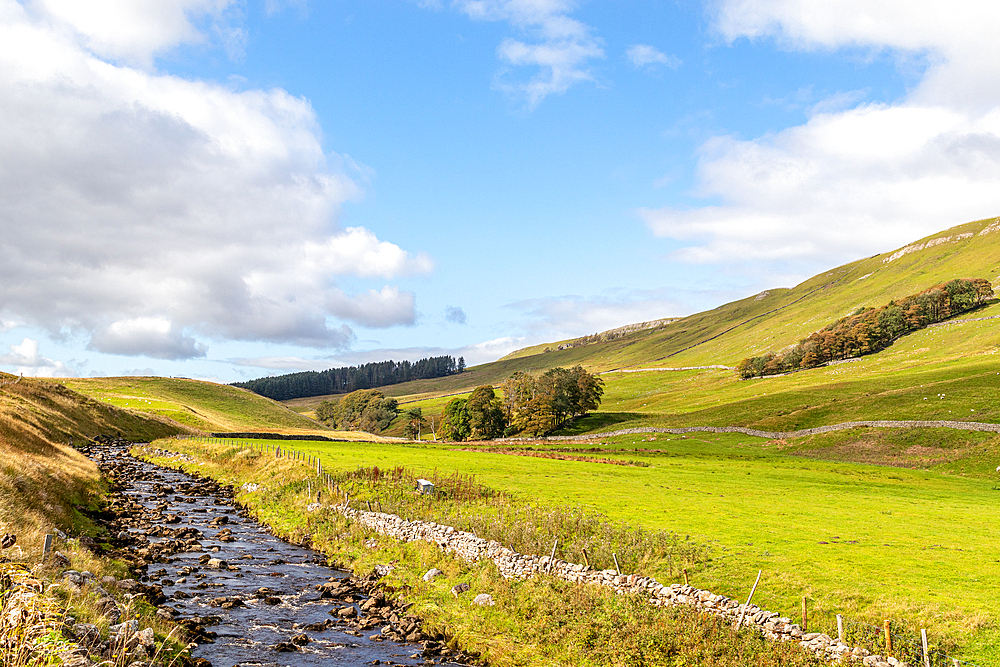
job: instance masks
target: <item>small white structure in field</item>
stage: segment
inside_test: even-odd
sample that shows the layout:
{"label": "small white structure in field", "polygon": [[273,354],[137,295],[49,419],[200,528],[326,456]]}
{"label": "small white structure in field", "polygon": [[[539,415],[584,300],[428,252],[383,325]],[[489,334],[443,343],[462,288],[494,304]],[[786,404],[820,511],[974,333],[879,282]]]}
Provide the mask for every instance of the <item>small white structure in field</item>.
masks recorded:
{"label": "small white structure in field", "polygon": [[433,483],[430,481],[422,478],[416,480],[417,484],[417,490],[422,494],[432,494],[435,488]]}

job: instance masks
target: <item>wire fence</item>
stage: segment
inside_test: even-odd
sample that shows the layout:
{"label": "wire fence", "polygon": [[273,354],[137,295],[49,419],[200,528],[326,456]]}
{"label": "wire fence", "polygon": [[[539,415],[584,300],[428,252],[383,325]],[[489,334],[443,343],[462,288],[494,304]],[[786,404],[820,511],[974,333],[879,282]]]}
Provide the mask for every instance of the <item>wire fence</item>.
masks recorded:
{"label": "wire fence", "polygon": [[848,645],[867,649],[871,653],[894,658],[913,667],[981,667],[975,663],[965,661],[952,657],[929,641],[925,651],[924,638],[917,639],[910,635],[891,630],[891,624],[880,627],[861,622],[845,621],[843,639]]}

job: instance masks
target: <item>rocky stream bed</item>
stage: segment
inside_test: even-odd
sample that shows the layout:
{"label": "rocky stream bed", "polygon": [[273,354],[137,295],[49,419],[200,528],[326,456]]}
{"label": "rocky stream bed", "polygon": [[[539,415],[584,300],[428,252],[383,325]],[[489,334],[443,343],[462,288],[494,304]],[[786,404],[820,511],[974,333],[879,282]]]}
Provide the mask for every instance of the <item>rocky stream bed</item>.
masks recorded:
{"label": "rocky stream bed", "polygon": [[[210,480],[143,462],[128,453],[129,442],[90,445],[82,449],[114,483],[103,523],[115,536],[116,555],[132,561],[138,578],[100,583],[124,595],[142,595],[159,608],[157,614],[183,626],[192,645],[192,658],[203,667],[306,667],[316,665],[397,665],[472,664],[473,657],[447,647],[442,636],[425,634],[420,619],[407,613],[407,606],[380,587],[378,571],[362,579],[328,567],[323,554],[278,539],[234,503],[232,490]],[[87,574],[70,571],[64,577],[75,585],[88,585]],[[117,603],[109,594],[107,616],[117,623]],[[95,636],[91,650],[114,648],[115,636],[102,647]],[[78,628],[77,634],[86,637],[89,628]],[[143,631],[127,628],[134,636]]]}

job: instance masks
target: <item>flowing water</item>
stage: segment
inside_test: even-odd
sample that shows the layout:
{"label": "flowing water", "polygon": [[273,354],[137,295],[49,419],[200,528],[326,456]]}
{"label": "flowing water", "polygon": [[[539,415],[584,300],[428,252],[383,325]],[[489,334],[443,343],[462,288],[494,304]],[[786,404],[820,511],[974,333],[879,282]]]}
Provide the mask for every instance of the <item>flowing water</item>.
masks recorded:
{"label": "flowing water", "polygon": [[[104,449],[106,461],[110,453],[119,469],[127,468],[125,495],[152,512],[158,512],[173,521],[165,526],[171,530],[192,526],[204,535],[197,538],[203,550],[174,554],[167,562],[148,565],[148,582],[161,585],[170,607],[180,612],[178,619],[202,617],[217,635],[213,643],[203,643],[192,651],[192,657],[208,659],[214,667],[306,667],[324,665],[426,665],[421,644],[371,640],[367,638],[379,632],[381,625],[363,631],[339,621],[326,629],[309,631],[303,627],[334,618],[328,612],[350,603],[321,598],[315,587],[334,578],[345,579],[349,574],[327,567],[320,553],[279,540],[233,505],[228,499],[184,491],[204,482],[193,476],[140,461],[121,450],[111,453]],[[277,652],[274,647],[304,633],[310,641],[293,652]],[[239,597],[244,605],[227,608],[212,605],[213,599]],[[231,569],[213,569],[204,562],[204,555],[225,560]],[[149,537],[151,543],[170,538]]]}

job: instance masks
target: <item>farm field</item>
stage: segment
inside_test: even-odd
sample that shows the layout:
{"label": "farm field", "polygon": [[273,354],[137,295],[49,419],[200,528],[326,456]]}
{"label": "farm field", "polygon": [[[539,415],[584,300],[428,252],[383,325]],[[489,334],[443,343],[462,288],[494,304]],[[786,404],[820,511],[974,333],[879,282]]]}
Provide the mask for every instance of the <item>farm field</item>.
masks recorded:
{"label": "farm field", "polygon": [[[917,470],[802,458],[780,444],[736,434],[675,435],[611,437],[600,445],[609,452],[588,455],[642,461],[647,467],[628,466],[461,451],[453,445],[418,444],[286,442],[281,445],[318,455],[328,470],[351,470],[362,466],[407,467],[419,474],[460,472],[473,474],[485,485],[512,493],[520,501],[554,507],[579,506],[627,524],[676,532],[713,547],[713,561],[690,574],[693,584],[734,597],[746,596],[758,568],[765,572],[757,596],[763,606],[795,618],[803,595],[809,598],[816,622],[829,632],[835,614],[874,624],[887,617],[965,644],[963,655],[989,665],[1000,657],[1000,630],[994,622],[1000,612],[1000,547],[993,538],[1000,516],[997,481],[985,475],[963,477],[944,470]],[[663,563],[623,564],[623,568],[640,569],[664,581],[672,580]],[[995,436],[972,443],[1000,456]]]}

